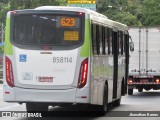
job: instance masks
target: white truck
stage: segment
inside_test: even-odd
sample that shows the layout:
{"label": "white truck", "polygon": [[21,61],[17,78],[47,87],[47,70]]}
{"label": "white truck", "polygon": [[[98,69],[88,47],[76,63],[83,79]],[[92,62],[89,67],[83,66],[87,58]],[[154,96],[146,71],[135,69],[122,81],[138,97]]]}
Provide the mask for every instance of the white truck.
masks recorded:
{"label": "white truck", "polygon": [[143,89],[148,90],[152,89],[155,90],[160,89],[160,27],[130,27],[129,29],[129,33],[134,43],[134,52],[131,52],[130,55],[129,73],[128,82],[128,94],[131,95],[133,94],[133,89],[138,89],[139,92],[143,92]]}

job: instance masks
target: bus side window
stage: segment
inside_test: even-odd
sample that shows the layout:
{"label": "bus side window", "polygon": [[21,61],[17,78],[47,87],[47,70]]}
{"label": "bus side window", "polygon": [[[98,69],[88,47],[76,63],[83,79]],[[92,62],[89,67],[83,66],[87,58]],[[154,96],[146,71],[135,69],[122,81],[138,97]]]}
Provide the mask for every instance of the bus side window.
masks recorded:
{"label": "bus side window", "polygon": [[112,29],[111,28],[107,28],[107,33],[108,45],[108,54],[110,55],[112,52]]}
{"label": "bus side window", "polygon": [[96,43],[97,51],[97,55],[101,54],[100,53],[100,38],[99,40],[100,36],[99,32],[100,34],[99,29],[99,25],[96,25]]}
{"label": "bus side window", "polygon": [[121,42],[120,40],[121,44],[121,55],[123,55],[124,49],[124,38],[123,40],[124,36],[123,38],[124,35],[122,31],[120,32],[121,34],[120,33]]}
{"label": "bus side window", "polygon": [[105,27],[102,27],[102,49],[103,47],[102,53],[103,55],[107,54],[106,49],[106,43],[107,45],[105,34]]}
{"label": "bus side window", "polygon": [[118,42],[118,46],[117,44],[118,50],[118,56],[120,54],[121,50],[121,39],[120,34],[121,34],[119,30],[118,32],[118,40],[117,38]]}
{"label": "bus side window", "polygon": [[121,50],[119,49],[121,49],[120,45],[121,47],[120,42],[120,31],[118,31],[117,34],[117,38],[118,42],[117,40],[118,44],[117,43],[118,50],[117,48],[118,52],[118,56]]}
{"label": "bus side window", "polygon": [[109,32],[109,28],[105,27],[105,53],[109,55],[110,53],[110,43]]}
{"label": "bus side window", "polygon": [[123,54],[125,54],[125,33],[123,31]]}
{"label": "bus side window", "polygon": [[97,34],[96,30],[97,26],[96,28],[96,24],[92,24],[91,28],[92,32],[92,50],[94,55],[97,55],[97,45],[96,38],[97,40],[97,36],[96,32]]}
{"label": "bus side window", "polygon": [[99,36],[98,38],[99,50],[99,54],[102,55],[103,51],[103,44],[102,46],[103,42],[102,41],[103,37],[102,39],[103,35],[103,32],[102,31],[103,27],[101,26],[99,26],[99,34],[98,32]]}
{"label": "bus side window", "polygon": [[113,44],[114,46],[113,41],[113,31],[110,27],[109,30],[109,36],[110,46],[110,50],[113,56],[114,51],[113,48],[114,50]]}
{"label": "bus side window", "polygon": [[127,34],[126,36],[125,32],[123,37],[124,39],[124,52],[126,55],[126,42],[127,42],[126,38]]}

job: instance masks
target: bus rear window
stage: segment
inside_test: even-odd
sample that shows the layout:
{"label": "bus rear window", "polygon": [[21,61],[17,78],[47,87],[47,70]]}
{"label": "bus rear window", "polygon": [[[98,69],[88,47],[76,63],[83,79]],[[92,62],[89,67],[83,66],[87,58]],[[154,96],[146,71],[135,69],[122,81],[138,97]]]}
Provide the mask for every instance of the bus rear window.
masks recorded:
{"label": "bus rear window", "polygon": [[11,39],[15,44],[32,45],[49,45],[62,46],[77,45],[81,43],[82,43],[82,30],[83,26],[82,21],[82,17],[73,15],[61,15],[47,14],[49,15],[43,14],[18,14],[12,16],[12,28],[11,30],[12,34]]}

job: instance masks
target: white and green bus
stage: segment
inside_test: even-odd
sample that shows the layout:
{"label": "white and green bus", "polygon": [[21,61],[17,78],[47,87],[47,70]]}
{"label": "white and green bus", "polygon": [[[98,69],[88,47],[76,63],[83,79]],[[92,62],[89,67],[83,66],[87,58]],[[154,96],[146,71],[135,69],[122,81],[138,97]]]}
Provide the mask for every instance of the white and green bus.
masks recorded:
{"label": "white and green bus", "polygon": [[34,9],[22,10],[18,10],[7,12],[5,40],[4,57],[4,101],[11,102],[26,103],[26,107],[27,111],[48,111],[48,106],[77,104],[86,105],[96,105],[98,109],[103,112],[107,112],[107,107],[109,103],[113,103],[115,105],[120,106],[121,96],[126,94],[127,84],[129,56],[129,41],[128,28],[126,25],[110,20],[106,16],[90,10],[82,8],[55,6],[44,6]]}

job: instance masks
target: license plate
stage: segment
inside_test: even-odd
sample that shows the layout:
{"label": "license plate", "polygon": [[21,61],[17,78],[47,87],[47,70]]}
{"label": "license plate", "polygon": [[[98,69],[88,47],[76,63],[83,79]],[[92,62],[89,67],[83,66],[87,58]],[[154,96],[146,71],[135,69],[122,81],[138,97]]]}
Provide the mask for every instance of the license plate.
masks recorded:
{"label": "license plate", "polygon": [[139,81],[143,83],[145,83],[149,81],[147,79],[143,79]]}
{"label": "license plate", "polygon": [[53,77],[37,77],[37,82],[48,82],[46,83],[50,82],[53,82]]}

